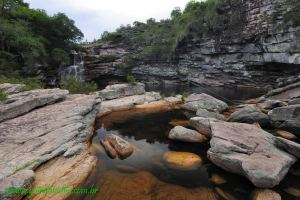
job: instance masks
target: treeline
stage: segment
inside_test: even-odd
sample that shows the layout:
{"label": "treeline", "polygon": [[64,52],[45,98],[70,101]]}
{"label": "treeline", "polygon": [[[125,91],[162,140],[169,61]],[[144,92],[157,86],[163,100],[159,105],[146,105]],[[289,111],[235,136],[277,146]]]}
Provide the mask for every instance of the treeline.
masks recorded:
{"label": "treeline", "polygon": [[25,76],[36,76],[42,73],[47,73],[52,70],[55,71],[60,67],[66,66],[70,64],[70,51],[79,48],[78,43],[83,37],[82,32],[74,25],[74,21],[70,19],[63,13],[58,13],[52,16],[47,15],[45,11],[37,9],[31,9],[28,4],[23,2],[23,0],[0,0],[0,76],[12,77]]}
{"label": "treeline", "polygon": [[223,25],[229,19],[225,19],[220,15],[221,10],[219,9],[221,0],[208,0],[204,2],[190,1],[182,12],[180,8],[176,8],[172,11],[169,19],[162,20],[158,22],[152,18],[148,19],[146,23],[138,22],[134,22],[133,25],[122,26],[112,33],[104,32],[99,42],[105,42],[122,43],[130,45],[133,49],[140,49],[140,51],[134,59],[146,59],[162,61],[171,61],[175,59],[176,55],[176,49],[184,39],[191,37],[195,38],[199,38],[211,33],[221,30]]}

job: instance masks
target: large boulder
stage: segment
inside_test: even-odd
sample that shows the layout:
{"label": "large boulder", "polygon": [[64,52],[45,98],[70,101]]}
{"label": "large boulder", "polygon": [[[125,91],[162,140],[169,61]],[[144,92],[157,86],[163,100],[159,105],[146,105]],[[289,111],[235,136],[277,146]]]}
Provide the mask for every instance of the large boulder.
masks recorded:
{"label": "large boulder", "polygon": [[18,84],[2,83],[4,84],[0,84],[0,91],[2,91],[9,95],[12,94],[20,93],[21,92],[25,90],[25,85],[23,84]]}
{"label": "large boulder", "polygon": [[201,165],[202,161],[202,159],[197,155],[192,153],[186,152],[179,152],[169,151],[171,152],[166,152],[163,157],[164,157],[165,162],[166,162],[168,167],[181,170],[191,170],[196,169]]}
{"label": "large boulder", "polygon": [[199,108],[196,113],[196,114],[198,117],[209,118],[213,118],[224,121],[225,119],[225,117],[221,114],[213,112],[211,112],[205,109]]}
{"label": "large boulder", "polygon": [[193,94],[189,96],[188,97],[185,101],[185,103],[182,107],[185,109],[196,112],[199,108],[205,109],[209,111],[216,112],[220,113],[228,108],[228,105],[224,102],[213,97],[204,93],[200,94]]}
{"label": "large boulder", "polygon": [[293,133],[298,136],[300,136],[300,104],[296,104],[298,105],[285,106],[285,107],[276,108],[270,111],[268,114],[270,118],[272,125],[278,128],[289,131]]}
{"label": "large boulder", "polygon": [[0,105],[0,122],[9,119],[13,118],[28,112],[36,108],[50,104],[52,104],[58,101],[65,99],[69,92],[67,90],[55,89],[38,89],[40,90],[35,90],[9,95],[5,103]]}
{"label": "large boulder", "polygon": [[231,114],[231,115],[228,120],[228,121],[232,122],[249,123],[249,124],[258,123],[261,125],[259,126],[265,127],[269,125],[269,118],[267,114],[262,113],[260,109],[254,105],[249,105],[242,108]]}
{"label": "large boulder", "polygon": [[275,142],[277,138],[254,125],[239,123],[217,122],[210,121],[212,134],[212,138],[210,142],[211,147],[207,153],[209,159],[215,164],[225,170],[234,173],[244,176],[250,180],[256,187],[267,188],[271,188],[279,184],[282,179],[284,178],[292,164],[296,163],[296,158],[293,156],[277,148]]}
{"label": "large boulder", "polygon": [[205,136],[194,130],[188,129],[184,127],[180,126],[175,126],[169,133],[168,138],[173,140],[177,140],[185,142],[202,142],[207,140],[207,138]]}
{"label": "large boulder", "polygon": [[126,84],[121,84],[109,85],[104,89],[98,92],[99,96],[103,99],[101,100],[106,100],[117,99],[123,97],[136,95],[140,95],[145,93],[145,85],[142,83],[133,84],[125,83]]}

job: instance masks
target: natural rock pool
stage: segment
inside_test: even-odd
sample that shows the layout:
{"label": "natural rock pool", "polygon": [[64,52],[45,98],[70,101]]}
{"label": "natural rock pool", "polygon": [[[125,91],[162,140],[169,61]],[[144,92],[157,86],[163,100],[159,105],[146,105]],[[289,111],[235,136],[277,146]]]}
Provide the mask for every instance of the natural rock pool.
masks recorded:
{"label": "natural rock pool", "polygon": [[[197,144],[172,141],[167,138],[168,133],[174,125],[181,124],[187,125],[188,122],[182,110],[174,108],[175,109],[136,109],[125,111],[114,112],[96,120],[96,128],[100,128],[103,123],[108,132],[115,134],[123,138],[132,144],[135,148],[134,153],[129,157],[123,160],[119,159],[112,159],[108,157],[100,143],[97,136],[93,137],[90,149],[91,153],[98,157],[98,161],[97,166],[82,187],[89,187],[93,186],[99,188],[99,192],[94,196],[82,196],[71,197],[71,199],[91,199],[110,200],[171,199],[192,199],[207,200],[212,199],[239,200],[254,199],[256,189],[249,181],[242,177],[226,172],[212,164],[206,157],[206,152],[209,147],[209,142]],[[294,200],[299,199],[299,192],[300,184],[299,180],[300,170],[300,162],[295,164],[281,184],[273,189],[280,194],[283,200]],[[192,169],[188,169],[177,168],[168,164],[164,158],[167,152],[191,152],[201,157],[202,161],[201,165]],[[181,162],[189,162],[188,159]]]}

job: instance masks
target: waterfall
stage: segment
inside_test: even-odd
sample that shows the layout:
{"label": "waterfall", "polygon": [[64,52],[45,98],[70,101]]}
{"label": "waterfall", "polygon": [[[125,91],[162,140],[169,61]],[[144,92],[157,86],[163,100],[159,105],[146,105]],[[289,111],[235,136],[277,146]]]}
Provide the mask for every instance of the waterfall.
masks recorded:
{"label": "waterfall", "polygon": [[72,51],[73,59],[73,65],[72,65],[61,71],[61,78],[63,78],[67,76],[74,76],[78,78],[81,82],[84,82],[85,78],[84,77],[84,56],[79,52],[78,54],[76,51]]}

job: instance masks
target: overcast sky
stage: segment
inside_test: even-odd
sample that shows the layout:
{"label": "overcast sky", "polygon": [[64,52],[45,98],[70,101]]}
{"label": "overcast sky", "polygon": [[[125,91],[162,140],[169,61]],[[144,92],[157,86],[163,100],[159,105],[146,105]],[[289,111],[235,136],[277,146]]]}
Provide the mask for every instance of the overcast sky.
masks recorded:
{"label": "overcast sky", "polygon": [[95,38],[98,39],[103,31],[113,31],[121,25],[131,24],[135,21],[141,21],[145,22],[147,19],[152,17],[158,20],[166,18],[169,18],[170,13],[174,7],[180,7],[183,9],[189,0],[25,0],[25,2],[29,3],[31,8],[45,9],[48,14],[52,15],[58,12],[63,12],[67,14],[67,16],[74,20],[77,27],[79,27],[84,34],[86,39],[91,40]]}

